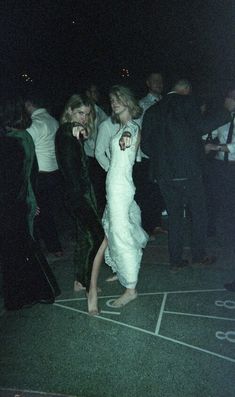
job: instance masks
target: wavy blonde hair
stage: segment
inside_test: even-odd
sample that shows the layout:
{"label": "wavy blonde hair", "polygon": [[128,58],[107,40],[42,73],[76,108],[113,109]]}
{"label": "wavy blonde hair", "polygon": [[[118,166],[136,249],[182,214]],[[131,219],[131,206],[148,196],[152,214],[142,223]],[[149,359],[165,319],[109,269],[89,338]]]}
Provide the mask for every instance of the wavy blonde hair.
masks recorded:
{"label": "wavy blonde hair", "polygon": [[60,119],[60,124],[69,123],[73,122],[72,121],[69,109],[73,110],[79,108],[83,106],[88,106],[92,109],[91,110],[88,120],[87,125],[85,126],[90,136],[94,132],[95,128],[95,120],[96,116],[94,106],[92,101],[86,96],[81,95],[77,94],[73,94],[66,103],[65,106],[64,110]]}
{"label": "wavy blonde hair", "polygon": [[[137,100],[134,95],[132,91],[127,87],[119,85],[112,86],[109,92],[109,95],[114,95],[123,105],[127,107],[133,119],[137,119],[141,116],[143,111],[141,107],[138,104]],[[112,119],[115,123],[120,121],[118,116],[114,114],[112,114]]]}

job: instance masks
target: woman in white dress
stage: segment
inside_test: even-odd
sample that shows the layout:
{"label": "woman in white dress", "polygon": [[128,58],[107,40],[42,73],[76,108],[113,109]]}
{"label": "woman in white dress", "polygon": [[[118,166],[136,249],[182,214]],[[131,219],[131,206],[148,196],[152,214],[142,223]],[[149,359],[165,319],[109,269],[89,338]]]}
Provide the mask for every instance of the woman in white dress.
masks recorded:
{"label": "woman in white dress", "polygon": [[113,121],[119,123],[120,127],[118,131],[112,139],[110,144],[111,158],[106,180],[106,193],[107,203],[103,218],[103,225],[105,233],[105,237],[98,251],[93,264],[89,294],[88,295],[88,309],[89,313],[94,315],[98,314],[97,293],[97,279],[100,266],[105,255],[105,261],[117,275],[120,282],[125,288],[125,292],[117,299],[112,304],[113,307],[122,307],[137,297],[136,287],[142,254],[142,251],[147,242],[148,236],[141,226],[141,216],[139,208],[134,200],[135,188],[132,177],[132,170],[136,157],[140,141],[140,129],[138,125],[134,120],[140,117],[142,111],[132,93],[128,88],[120,86],[113,86],[110,92],[110,97],[113,114]]}

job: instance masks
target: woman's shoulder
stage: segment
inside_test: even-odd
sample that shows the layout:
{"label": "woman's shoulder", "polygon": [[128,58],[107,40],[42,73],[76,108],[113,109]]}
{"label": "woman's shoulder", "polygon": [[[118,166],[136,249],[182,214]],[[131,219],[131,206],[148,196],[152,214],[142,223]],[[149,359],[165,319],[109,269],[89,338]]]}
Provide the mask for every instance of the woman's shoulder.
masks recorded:
{"label": "woman's shoulder", "polygon": [[138,133],[140,129],[139,125],[138,124],[135,120],[131,119],[133,120],[128,121],[126,125],[126,128],[130,130],[130,132],[134,133]]}
{"label": "woman's shoulder", "polygon": [[69,138],[74,138],[72,132],[73,124],[68,122],[61,124],[58,129],[56,133],[56,139]]}

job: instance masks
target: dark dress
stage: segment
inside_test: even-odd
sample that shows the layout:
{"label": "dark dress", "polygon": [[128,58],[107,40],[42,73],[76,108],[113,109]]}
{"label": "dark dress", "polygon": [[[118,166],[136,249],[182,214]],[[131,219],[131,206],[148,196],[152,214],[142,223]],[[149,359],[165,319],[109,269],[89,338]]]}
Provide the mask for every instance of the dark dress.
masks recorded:
{"label": "dark dress", "polygon": [[74,137],[72,133],[73,123],[63,123],[57,131],[55,142],[56,146],[56,152],[58,164],[64,178],[65,186],[65,201],[68,209],[76,224],[76,244],[74,254],[75,279],[83,284],[87,290],[89,289],[92,267],[95,256],[100,246],[104,236],[103,230],[97,210],[96,200],[93,188],[89,176],[88,159],[84,151],[83,142]]}
{"label": "dark dress", "polygon": [[[33,163],[34,152],[31,139],[26,131],[22,131],[20,138],[11,134],[8,136],[0,138],[0,246],[0,251],[1,265],[3,280],[3,294],[5,307],[9,310],[15,310],[38,302],[53,303],[55,296],[59,295],[60,291],[58,286],[45,258],[37,246],[32,236],[32,210],[35,206],[29,179],[31,174]],[[30,196],[32,200],[30,205]]]}

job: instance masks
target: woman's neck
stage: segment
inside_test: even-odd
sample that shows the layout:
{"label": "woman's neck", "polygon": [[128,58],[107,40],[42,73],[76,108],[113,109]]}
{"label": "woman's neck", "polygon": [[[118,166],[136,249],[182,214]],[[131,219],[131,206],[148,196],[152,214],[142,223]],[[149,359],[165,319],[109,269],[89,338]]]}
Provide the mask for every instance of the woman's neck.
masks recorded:
{"label": "woman's neck", "polygon": [[125,125],[127,122],[131,120],[131,116],[129,112],[126,112],[120,115],[119,116],[121,126]]}

